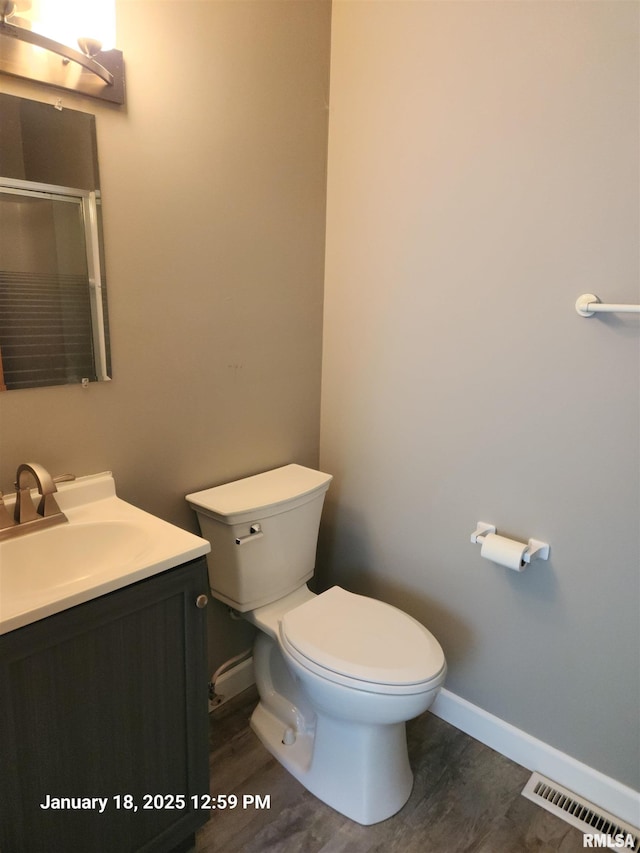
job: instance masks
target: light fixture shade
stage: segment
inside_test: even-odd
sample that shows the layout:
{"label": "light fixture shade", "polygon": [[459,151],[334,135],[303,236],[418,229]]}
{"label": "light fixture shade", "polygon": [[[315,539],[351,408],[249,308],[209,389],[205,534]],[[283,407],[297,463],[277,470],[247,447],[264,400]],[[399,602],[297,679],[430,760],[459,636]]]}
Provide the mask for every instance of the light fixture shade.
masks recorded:
{"label": "light fixture shade", "polygon": [[39,33],[74,48],[78,48],[78,39],[89,39],[99,42],[103,51],[110,50],[115,47],[116,34],[115,11],[115,0],[32,0],[32,8],[28,16],[32,22],[32,28]]}
{"label": "light fixture shade", "polygon": [[115,40],[115,0],[0,0],[0,73],[24,78],[118,104],[125,103],[124,63],[122,51],[112,47]]}
{"label": "light fixture shade", "polygon": [[91,38],[100,42],[104,51],[113,49],[116,45],[116,19],[115,0],[74,0],[74,4],[77,9],[77,13],[74,17],[77,22],[77,38]]}

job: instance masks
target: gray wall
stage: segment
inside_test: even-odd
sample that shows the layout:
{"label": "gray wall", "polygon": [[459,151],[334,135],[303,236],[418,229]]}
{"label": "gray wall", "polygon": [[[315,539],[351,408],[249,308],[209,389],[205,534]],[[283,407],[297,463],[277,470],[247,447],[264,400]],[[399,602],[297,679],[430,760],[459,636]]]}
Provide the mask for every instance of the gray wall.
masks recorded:
{"label": "gray wall", "polygon": [[[640,790],[639,719],[639,329],[637,316],[579,319],[573,307],[582,292],[596,292],[606,301],[638,302],[639,210],[638,4],[633,3],[335,2],[333,6],[321,456],[321,468],[337,475],[328,496],[323,543],[323,579],[390,600],[425,622],[441,641],[450,664],[448,687],[456,694],[627,785]],[[478,520],[493,522],[504,535],[551,542],[551,562],[534,564],[521,575],[486,561],[468,539]]]}
{"label": "gray wall", "polygon": [[[113,471],[120,496],[183,527],[196,530],[195,518],[182,499],[190,491],[293,461],[316,466],[318,455],[330,8],[329,2],[180,2],[179,21],[175,4],[153,1],[118,4],[118,45],[125,52],[127,107],[120,108],[1,76],[1,91],[53,103],[61,95],[64,106],[96,114],[101,176],[114,379],[112,383],[8,392],[0,398],[0,488],[10,492],[17,463],[36,459],[54,473]],[[224,609],[212,606],[212,660],[218,662],[247,644],[248,626],[228,625]]]}

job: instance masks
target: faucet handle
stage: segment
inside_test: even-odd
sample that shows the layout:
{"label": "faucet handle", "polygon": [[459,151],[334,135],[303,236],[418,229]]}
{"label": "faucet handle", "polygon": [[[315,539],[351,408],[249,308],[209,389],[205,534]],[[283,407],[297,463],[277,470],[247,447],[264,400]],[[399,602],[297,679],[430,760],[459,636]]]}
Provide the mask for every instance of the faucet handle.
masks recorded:
{"label": "faucet handle", "polygon": [[[47,517],[60,514],[62,513],[54,497],[53,493],[49,492],[42,495],[37,511],[42,517]],[[73,481],[76,479],[75,475],[69,473],[65,473],[52,478],[53,487],[53,491],[57,491],[55,484],[63,482]]]}

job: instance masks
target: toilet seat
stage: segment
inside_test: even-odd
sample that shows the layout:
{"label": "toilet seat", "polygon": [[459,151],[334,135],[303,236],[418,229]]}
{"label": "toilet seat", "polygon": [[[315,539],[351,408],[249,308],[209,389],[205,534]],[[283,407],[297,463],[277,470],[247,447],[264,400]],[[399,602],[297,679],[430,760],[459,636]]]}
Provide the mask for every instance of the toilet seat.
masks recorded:
{"label": "toilet seat", "polygon": [[285,613],[280,621],[279,634],[282,648],[301,665],[328,680],[371,692],[403,694],[421,692],[437,685],[444,678],[445,662],[443,651],[435,638],[424,626],[402,611],[383,602],[351,593],[336,586]]}

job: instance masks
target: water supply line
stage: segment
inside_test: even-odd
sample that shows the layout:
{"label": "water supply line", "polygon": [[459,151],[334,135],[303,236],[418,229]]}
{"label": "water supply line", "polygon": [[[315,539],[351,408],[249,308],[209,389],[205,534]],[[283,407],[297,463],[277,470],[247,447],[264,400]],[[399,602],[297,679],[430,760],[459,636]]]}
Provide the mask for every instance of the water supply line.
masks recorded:
{"label": "water supply line", "polygon": [[242,652],[234,656],[226,661],[217,668],[213,674],[209,683],[209,700],[215,708],[222,703],[225,699],[224,695],[217,694],[215,689],[217,680],[226,672],[235,665],[247,660],[252,654],[252,646]]}

